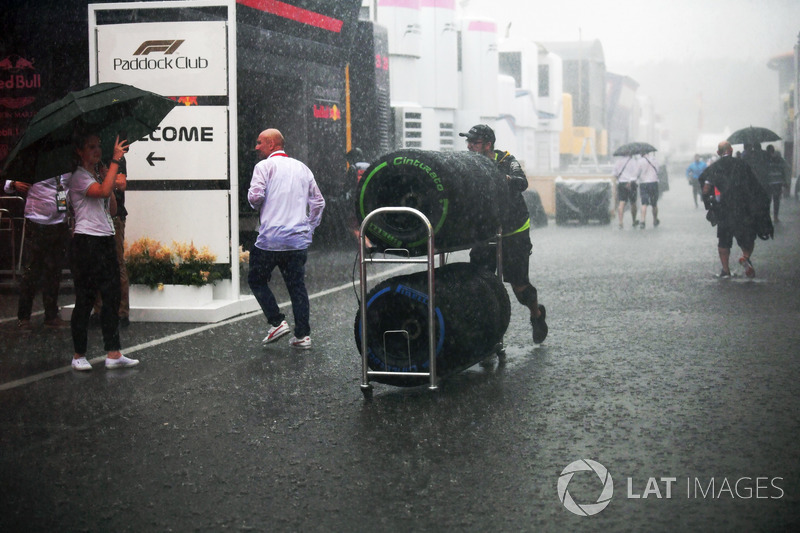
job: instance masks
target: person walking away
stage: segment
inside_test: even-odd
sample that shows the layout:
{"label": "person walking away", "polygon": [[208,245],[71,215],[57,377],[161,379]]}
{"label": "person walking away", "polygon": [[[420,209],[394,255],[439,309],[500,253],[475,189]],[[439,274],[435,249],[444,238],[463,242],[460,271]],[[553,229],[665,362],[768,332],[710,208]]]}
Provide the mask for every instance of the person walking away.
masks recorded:
{"label": "person walking away", "polygon": [[[484,155],[494,161],[501,173],[505,176],[507,188],[503,203],[506,207],[501,214],[503,280],[509,283],[517,300],[529,309],[533,342],[538,345],[546,339],[548,332],[545,306],[538,303],[538,291],[529,281],[529,265],[532,248],[530,237],[530,217],[522,193],[528,186],[528,180],[521,166],[514,156],[507,151],[495,150],[494,145],[496,139],[494,131],[487,125],[481,124],[472,127],[467,133],[458,133],[466,138],[468,150]],[[497,254],[495,245],[479,245],[470,250],[470,262],[484,267],[493,272],[497,269]]]}
{"label": "person walking away", "polygon": [[[119,168],[115,181],[114,194],[117,207],[116,213],[112,218],[115,231],[114,235],[117,257],[120,273],[120,304],[118,314],[120,327],[127,327],[130,323],[129,283],[127,270],[124,258],[124,247],[126,220],[128,212],[125,207],[125,191],[127,187],[127,175],[126,160],[123,156],[119,161]],[[102,305],[102,299],[99,292],[93,308],[93,316],[100,316]],[[107,167],[101,163],[99,173],[102,177],[107,170]]]}
{"label": "person walking away", "polygon": [[74,349],[72,368],[81,371],[88,371],[93,368],[86,358],[89,320],[98,290],[102,298],[101,324],[104,347],[107,353],[105,363],[107,370],[136,366],[140,360],[127,358],[120,351],[119,322],[120,278],[112,218],[116,211],[116,202],[113,192],[121,159],[127,150],[127,140],[116,139],[111,162],[104,176],[100,176],[95,170],[101,158],[100,138],[90,132],[77,137],[76,148],[79,164],[69,179],[68,194],[74,213],[75,221],[72,259],[76,301],[71,320],[71,327]]}
{"label": "person walking away", "polygon": [[718,252],[722,268],[718,278],[731,278],[729,262],[733,238],[735,238],[742,252],[739,262],[745,271],[745,275],[751,278],[756,275],[751,259],[754,248],[756,236],[765,240],[773,236],[774,231],[769,215],[769,198],[753,172],[750,166],[741,159],[732,157],[732,148],[729,142],[723,140],[718,147],[719,159],[705,170],[699,178],[703,193],[704,202],[711,213],[707,216],[713,225],[717,224]]}
{"label": "person walking away", "polygon": [[310,169],[299,160],[289,157],[284,150],[284,137],[278,129],[266,129],[259,134],[255,149],[261,159],[255,166],[248,192],[248,203],[255,209],[259,210],[260,227],[258,237],[251,250],[248,283],[270,326],[263,343],[271,343],[290,331],[285,315],[281,313],[269,284],[273,270],[278,267],[290,296],[294,318],[294,335],[288,344],[297,348],[307,349],[311,347],[308,294],[305,285],[305,266],[307,259],[307,249],[311,244],[314,231],[320,224],[325,202]]}
{"label": "person walking away", "polygon": [[699,176],[708,166],[706,162],[702,160],[701,156],[699,154],[695,154],[693,162],[686,168],[686,176],[689,183],[692,188],[692,191],[695,208],[699,207],[698,199],[702,193],[699,181]]}
{"label": "person walking away", "polygon": [[767,170],[769,189],[773,211],[773,223],[779,223],[779,213],[781,200],[784,190],[789,191],[789,179],[790,171],[785,161],[779,152],[776,152],[773,145],[768,145],[766,150],[767,158]]}
{"label": "person walking away", "polygon": [[769,193],[768,162],[768,158],[767,154],[758,142],[753,144],[744,144],[744,150],[742,154],[742,159],[749,165],[755,176],[766,192]]}
{"label": "person walking away", "polygon": [[69,175],[65,174],[37,182],[32,185],[24,182],[7,180],[4,186],[5,193],[25,196],[24,216],[26,220],[23,274],[20,281],[17,315],[17,327],[22,332],[31,331],[32,306],[37,289],[41,289],[44,312],[44,326],[50,328],[65,328],[69,326],[69,322],[62,320],[59,315],[58,298],[63,267],[70,236],[67,218],[66,185]]}
{"label": "person walking away", "polygon": [[639,167],[633,156],[617,156],[612,172],[617,179],[618,215],[619,229],[623,229],[623,216],[626,203],[630,204],[633,229],[638,226],[636,211],[636,205],[638,190],[638,181]]}
{"label": "person walking away", "polygon": [[658,215],[659,179],[655,153],[643,154],[639,161],[639,181],[641,205],[641,211],[640,228],[645,230],[646,222],[646,216],[647,206],[652,206],[653,226],[657,228],[660,223]]}

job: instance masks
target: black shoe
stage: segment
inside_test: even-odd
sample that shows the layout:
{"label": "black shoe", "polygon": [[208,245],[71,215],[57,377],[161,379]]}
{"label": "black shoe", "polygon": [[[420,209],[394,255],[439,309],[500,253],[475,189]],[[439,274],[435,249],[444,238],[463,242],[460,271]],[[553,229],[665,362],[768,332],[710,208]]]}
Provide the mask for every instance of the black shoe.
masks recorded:
{"label": "black shoe", "polygon": [[120,317],[119,320],[119,326],[122,327],[127,327],[130,325],[130,321],[129,317]]}
{"label": "black shoe", "polygon": [[546,339],[548,332],[548,327],[545,321],[546,317],[546,310],[543,305],[539,304],[538,307],[540,311],[540,316],[536,318],[532,317],[530,318],[533,334],[533,342],[536,344],[541,344]]}

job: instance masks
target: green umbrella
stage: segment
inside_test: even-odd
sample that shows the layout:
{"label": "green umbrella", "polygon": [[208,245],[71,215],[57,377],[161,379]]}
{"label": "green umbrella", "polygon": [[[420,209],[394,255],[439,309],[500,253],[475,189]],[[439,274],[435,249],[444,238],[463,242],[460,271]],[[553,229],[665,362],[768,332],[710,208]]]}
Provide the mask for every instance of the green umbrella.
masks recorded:
{"label": "green umbrella", "polygon": [[750,126],[736,131],[729,136],[727,140],[732,144],[759,144],[763,142],[769,142],[781,140],[781,137],[771,130],[767,128]]}
{"label": "green umbrella", "polygon": [[632,143],[625,144],[619,147],[613,154],[615,156],[631,156],[637,154],[643,155],[658,150],[650,144],[643,142],[630,142]]}
{"label": "green umbrella", "polygon": [[31,120],[21,138],[5,160],[2,173],[2,178],[33,183],[74,170],[75,136],[80,133],[96,133],[100,138],[105,158],[110,158],[117,134],[131,142],[141,138],[155,130],[163,119],[177,103],[160,95],[128,85],[116,83],[101,83],[86,89],[70,93],[63,98],[42,108]]}

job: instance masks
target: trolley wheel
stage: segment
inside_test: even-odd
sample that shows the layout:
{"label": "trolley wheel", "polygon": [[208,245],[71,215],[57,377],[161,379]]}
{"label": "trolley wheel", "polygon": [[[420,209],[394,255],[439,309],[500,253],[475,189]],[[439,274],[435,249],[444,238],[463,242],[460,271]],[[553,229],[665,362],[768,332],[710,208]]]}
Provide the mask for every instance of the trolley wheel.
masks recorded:
{"label": "trolley wheel", "polygon": [[496,349],[496,353],[498,358],[498,366],[504,365],[506,361],[506,353],[505,351],[503,342],[502,341],[497,345]]}
{"label": "trolley wheel", "polygon": [[371,400],[373,397],[373,386],[370,384],[366,385],[361,385],[361,390],[365,400]]}
{"label": "trolley wheel", "polygon": [[493,352],[490,356],[483,360],[479,362],[479,366],[482,368],[486,369],[490,369],[494,367],[494,354]]}

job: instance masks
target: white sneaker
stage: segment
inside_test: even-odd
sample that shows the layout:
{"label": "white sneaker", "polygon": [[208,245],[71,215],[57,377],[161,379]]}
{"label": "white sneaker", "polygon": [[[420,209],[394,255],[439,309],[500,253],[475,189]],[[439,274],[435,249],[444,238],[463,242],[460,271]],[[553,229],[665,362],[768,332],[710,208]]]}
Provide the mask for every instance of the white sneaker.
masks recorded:
{"label": "white sneaker", "polygon": [[262,341],[262,343],[270,343],[276,340],[280,337],[291,332],[288,324],[284,319],[278,326],[274,326],[269,329],[266,337]]}
{"label": "white sneaker", "polygon": [[82,357],[77,359],[73,358],[71,365],[74,370],[83,371],[92,371],[92,366],[89,362],[85,357]]}
{"label": "white sneaker", "polygon": [[301,338],[292,337],[289,344],[293,347],[304,349],[309,349],[311,346],[311,341],[310,336],[306,336]]}
{"label": "white sneaker", "polygon": [[118,358],[114,359],[107,357],[105,360],[105,365],[107,369],[111,369],[124,368],[135,366],[139,364],[139,360],[127,358],[126,356],[122,355]]}

